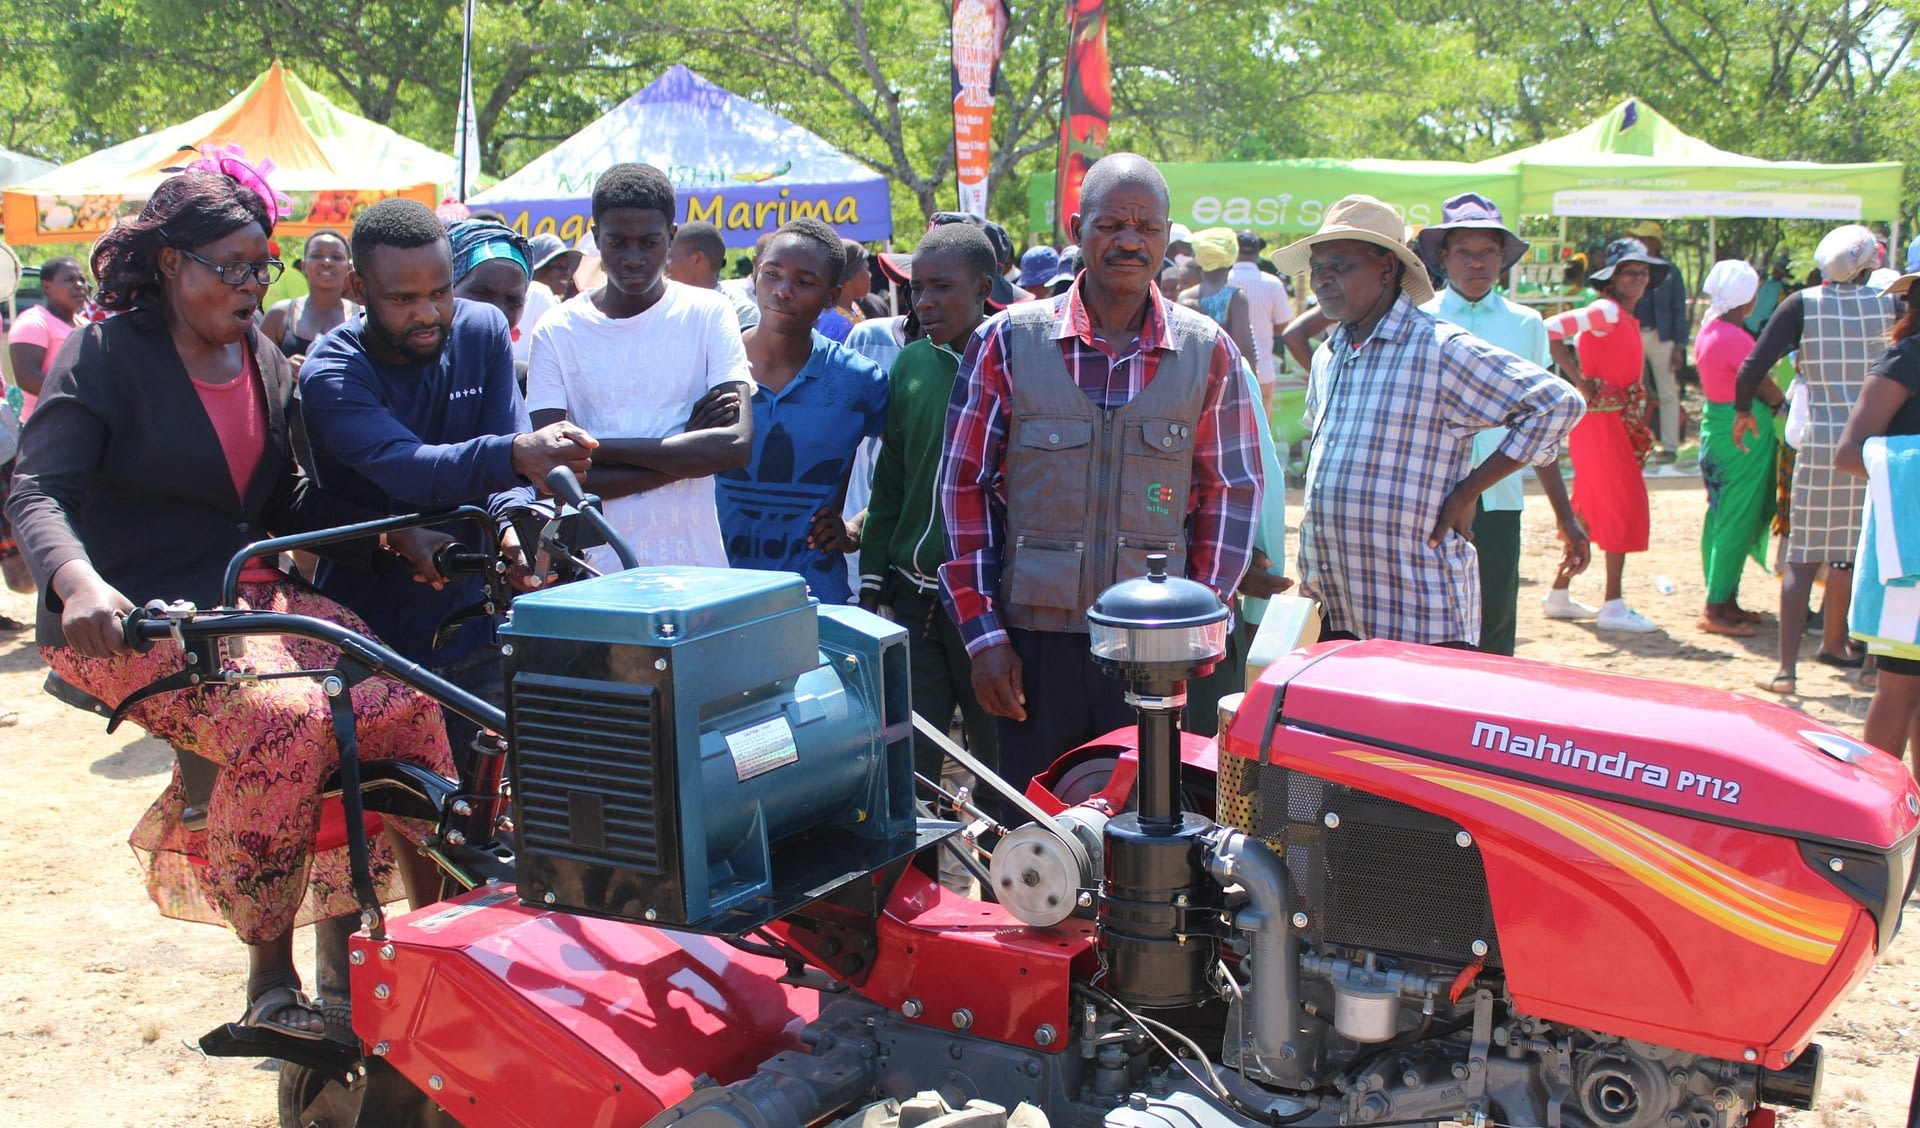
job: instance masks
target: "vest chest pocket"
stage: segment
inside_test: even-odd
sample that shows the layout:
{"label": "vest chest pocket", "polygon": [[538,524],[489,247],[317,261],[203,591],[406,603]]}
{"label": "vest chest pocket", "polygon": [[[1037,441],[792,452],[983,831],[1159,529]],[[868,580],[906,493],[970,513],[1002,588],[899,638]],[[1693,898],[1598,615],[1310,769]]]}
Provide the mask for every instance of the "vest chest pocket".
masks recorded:
{"label": "vest chest pocket", "polygon": [[1083,417],[1059,416],[1032,416],[1014,421],[1006,451],[1003,484],[1006,493],[1009,534],[1029,533],[1071,542],[1085,537],[1084,527],[1096,501],[1091,497],[1092,459],[1095,455],[1093,422]]}
{"label": "vest chest pocket", "polygon": [[1092,422],[1083,418],[1061,417],[1034,417],[1020,420],[1014,440],[1015,446],[1036,450],[1063,450],[1086,446],[1092,440]]}
{"label": "vest chest pocket", "polygon": [[1084,542],[1052,541],[1019,536],[1015,538],[1008,567],[1003,596],[1006,602],[1079,613],[1085,610],[1081,597]]}
{"label": "vest chest pocket", "polygon": [[1183,420],[1152,418],[1140,421],[1136,426],[1128,428],[1126,447],[1128,454],[1144,454],[1186,462],[1190,459],[1193,442],[1193,425]]}
{"label": "vest chest pocket", "polygon": [[1182,533],[1188,509],[1192,475],[1193,425],[1183,420],[1152,418],[1129,425],[1122,446],[1116,531],[1162,539],[1178,538]]}

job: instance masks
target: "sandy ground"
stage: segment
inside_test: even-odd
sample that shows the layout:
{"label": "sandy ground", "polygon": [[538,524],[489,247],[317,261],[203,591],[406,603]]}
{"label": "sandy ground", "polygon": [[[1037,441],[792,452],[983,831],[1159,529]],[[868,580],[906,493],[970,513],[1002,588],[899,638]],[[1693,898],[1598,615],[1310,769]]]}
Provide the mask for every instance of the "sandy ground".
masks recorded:
{"label": "sandy ground", "polygon": [[[270,1067],[241,1061],[203,1059],[190,1046],[194,1038],[242,1009],[242,960],[237,944],[215,929],[165,920],[150,905],[124,837],[159,789],[171,762],[168,749],[130,729],[108,737],[101,723],[41,694],[42,667],[28,637],[0,635],[0,702],[20,711],[20,725],[0,730],[0,760],[13,787],[0,836],[0,938],[0,1058],[0,1123],[17,1125],[266,1126],[275,1123],[275,1075]],[[1628,566],[1627,598],[1666,630],[1654,635],[1622,637],[1540,618],[1539,600],[1558,554],[1544,504],[1529,504],[1525,572],[1535,580],[1522,589],[1520,653],[1526,657],[1739,691],[1772,669],[1776,643],[1771,618],[1751,640],[1707,636],[1692,627],[1702,599],[1696,546],[1702,499],[1697,483],[1676,482],[1654,493],[1655,549]],[[1791,1118],[1794,1125],[1891,1126],[1903,1123],[1914,1064],[1913,1033],[1920,1020],[1920,941],[1911,930],[1883,956],[1865,984],[1821,1029],[1829,1061],[1821,1109]],[[1867,698],[1829,668],[1803,660],[1797,707],[1856,735]],[[1773,582],[1753,568],[1746,586],[1746,605],[1769,610],[1775,600]],[[0,612],[29,620],[30,600],[0,591]],[[1598,567],[1573,588],[1584,601],[1598,603]],[[1655,577],[1672,579],[1674,594],[1658,594]]]}

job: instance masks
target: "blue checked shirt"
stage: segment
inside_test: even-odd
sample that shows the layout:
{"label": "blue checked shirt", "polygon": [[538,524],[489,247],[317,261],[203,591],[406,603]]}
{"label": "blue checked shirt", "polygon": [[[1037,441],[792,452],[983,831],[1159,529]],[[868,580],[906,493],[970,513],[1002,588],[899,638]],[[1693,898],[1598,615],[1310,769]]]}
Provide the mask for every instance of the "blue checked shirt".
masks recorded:
{"label": "blue checked shirt", "polygon": [[1535,466],[1557,458],[1559,445],[1585,412],[1578,392],[1542,368],[1420,311],[1403,294],[1357,350],[1350,345],[1345,325],[1337,325],[1313,357],[1306,414],[1313,431],[1301,532],[1301,565],[1305,583],[1321,601],[1328,628],[1360,636],[1421,643],[1478,642],[1481,616],[1477,555],[1471,543],[1451,532],[1437,549],[1426,544],[1447,494],[1470,470],[1474,434],[1496,425],[1509,428],[1499,452]]}
{"label": "blue checked shirt", "polygon": [[[1419,309],[1442,321],[1460,326],[1477,337],[1544,368],[1551,363],[1547,334],[1541,315],[1529,308],[1510,301],[1496,292],[1490,292],[1478,302],[1470,301],[1449,287]],[[1515,472],[1488,488],[1481,496],[1481,508],[1491,511],[1521,511],[1525,500],[1522,475]],[[1480,432],[1474,442],[1472,465],[1477,466],[1498,449],[1507,435],[1503,427]]]}

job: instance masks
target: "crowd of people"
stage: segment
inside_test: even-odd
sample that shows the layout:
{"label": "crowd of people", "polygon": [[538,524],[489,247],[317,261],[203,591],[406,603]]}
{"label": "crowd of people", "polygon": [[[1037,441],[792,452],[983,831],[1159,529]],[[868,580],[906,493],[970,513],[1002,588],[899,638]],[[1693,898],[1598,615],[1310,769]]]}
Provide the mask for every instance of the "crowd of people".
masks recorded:
{"label": "crowd of people", "polygon": [[[874,253],[803,217],[761,237],[744,279],[724,279],[728,247],[710,224],[677,224],[674,186],[657,168],[620,163],[597,177],[591,204],[594,279],[581,288],[582,250],[479,214],[451,222],[405,199],[381,202],[300,247],[306,296],[261,307],[284,268],[269,244],[283,201],[242,157],[196,161],[93,248],[94,308],[81,263],[56,258],[41,268],[48,301],[12,327],[11,361],[29,401],[5,511],[40,598],[35,636],[48,666],[83,692],[113,703],[180,667],[177,647],[130,652],[121,625],[135,604],[156,597],[215,604],[228,556],[263,536],[472,503],[495,515],[515,586],[528,591],[549,580],[510,523],[555,466],[582,474],[642,563],[788,571],[824,603],[857,603],[907,628],[914,706],[1020,787],[1072,747],[1131,721],[1121,685],[1090,660],[1085,609],[1157,553],[1236,609],[1225,662],[1193,683],[1188,727],[1209,734],[1268,600],[1288,589],[1286,492],[1270,425],[1282,355],[1304,359],[1309,440],[1294,578],[1323,609],[1323,639],[1374,638],[1512,654],[1520,576],[1521,469],[1533,468],[1565,546],[1544,611],[1626,633],[1657,630],[1622,594],[1626,558],[1649,547],[1645,462],[1679,445],[1677,385],[1690,335],[1685,287],[1647,225],[1626,231],[1582,278],[1597,296],[1546,320],[1498,289],[1529,247],[1486,198],[1462,194],[1417,234],[1386,203],[1356,195],[1329,207],[1318,230],[1269,254],[1257,233],[1173,225],[1165,179],[1142,156],[1106,156],[1087,172],[1068,248],[1016,248],[999,227],[959,213],[938,213],[910,254]],[[1863,521],[1893,543],[1875,577],[1913,573],[1898,548],[1910,487],[1872,509],[1860,477],[1920,473],[1900,437],[1920,433],[1920,318],[1897,307],[1914,274],[1875,288],[1872,234],[1849,226],[1820,244],[1824,287],[1775,295],[1756,342],[1750,326],[1764,286],[1751,265],[1716,263],[1695,351],[1709,408],[1703,423],[1705,630],[1750,635],[1757,617],[1736,601],[1745,559],[1764,562],[1776,474],[1771,368],[1795,348],[1808,425],[1794,445],[1780,672],[1762,687],[1787,694],[1811,583],[1827,571],[1825,661],[1859,665],[1843,610]],[[272,678],[145,699],[131,719],[220,768],[204,832],[188,831],[177,780],[133,834],[163,912],[231,926],[250,952],[245,1023],[301,1039],[327,1036],[327,1017],[292,967],[291,930],[353,908],[341,852],[315,849],[317,790],[337,756],[319,688]],[[246,604],[329,618],[368,634],[483,699],[505,696],[489,620],[460,618],[479,581],[440,575],[432,560],[454,531],[427,528],[333,548],[295,574],[256,559],[241,578]],[[365,750],[449,773],[479,734],[414,691],[373,679],[351,691]],[[1881,669],[1867,740],[1892,752],[1920,742],[1920,663],[1911,610],[1894,584],[1860,635]],[[261,675],[328,664],[324,645],[287,640],[256,643],[239,660]],[[383,888],[419,887],[428,876],[399,819],[374,860]],[[1584,608],[1568,592],[1596,545],[1606,559],[1603,606]],[[939,777],[940,749],[919,745],[918,770]],[[1312,304],[1296,316],[1285,275]]]}

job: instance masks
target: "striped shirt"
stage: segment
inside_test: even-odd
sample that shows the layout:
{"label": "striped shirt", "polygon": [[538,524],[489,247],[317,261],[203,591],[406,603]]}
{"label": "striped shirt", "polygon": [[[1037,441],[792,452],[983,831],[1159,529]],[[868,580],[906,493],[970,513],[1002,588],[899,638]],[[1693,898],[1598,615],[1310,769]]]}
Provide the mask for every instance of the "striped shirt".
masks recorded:
{"label": "striped shirt", "polygon": [[1585,412],[1579,393],[1541,367],[1421,312],[1403,294],[1357,349],[1348,339],[1348,327],[1338,324],[1313,356],[1306,413],[1313,432],[1301,533],[1301,563],[1305,581],[1321,601],[1329,629],[1371,638],[1427,643],[1479,641],[1480,607],[1477,554],[1469,541],[1450,533],[1436,549],[1426,543],[1447,495],[1468,473],[1474,434],[1492,426],[1509,428],[1499,451],[1525,464],[1541,465],[1558,457],[1558,446]]}
{"label": "striped shirt", "polygon": [[[951,559],[940,568],[942,595],[971,655],[1009,640],[994,606],[999,588],[1006,513],[1002,477],[1012,399],[1005,315],[996,315],[976,330],[968,344],[954,387],[940,481]],[[1195,429],[1191,496],[1187,518],[1187,575],[1230,600],[1250,560],[1262,488],[1257,414],[1238,372],[1241,357],[1227,336],[1220,333],[1208,366],[1208,391]],[[1162,355],[1172,349],[1163,296],[1152,286],[1139,338],[1114,356],[1097,340],[1080,294],[1084,276],[1053,300],[1055,331],[1067,370],[1095,406],[1112,411],[1131,401],[1152,381]]]}

